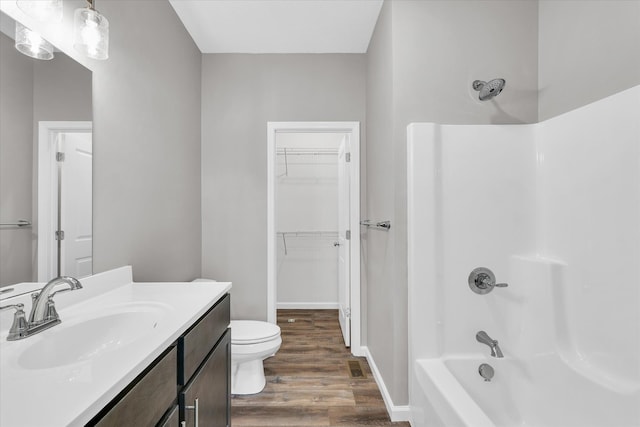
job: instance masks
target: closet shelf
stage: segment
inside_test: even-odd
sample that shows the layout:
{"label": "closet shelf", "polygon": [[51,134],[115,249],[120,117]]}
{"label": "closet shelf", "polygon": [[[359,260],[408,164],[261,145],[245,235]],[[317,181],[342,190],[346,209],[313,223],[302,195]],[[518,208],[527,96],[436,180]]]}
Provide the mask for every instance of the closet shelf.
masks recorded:
{"label": "closet shelf", "polygon": [[[285,254],[288,255],[287,243],[286,240],[287,236],[294,237],[311,237],[328,238],[337,239],[339,235],[338,231],[331,231],[309,230],[304,231],[280,231],[275,234],[282,236]],[[333,246],[336,246],[335,242]]]}
{"label": "closet shelf", "polygon": [[338,155],[338,150],[334,149],[303,149],[295,148],[297,149],[289,148],[284,148],[280,149],[277,149],[276,152],[277,155],[285,155],[283,156],[296,155],[298,156],[303,155]]}
{"label": "closet shelf", "polygon": [[309,230],[303,231],[280,231],[276,234],[283,235],[289,235],[297,237],[309,237],[313,236],[328,237],[338,237],[338,231],[331,231]]}
{"label": "closet shelf", "polygon": [[337,149],[315,149],[293,148],[281,148],[276,150],[276,155],[284,156],[285,166],[285,172],[282,176],[288,176],[288,156],[317,156],[328,155],[332,156],[340,154]]}

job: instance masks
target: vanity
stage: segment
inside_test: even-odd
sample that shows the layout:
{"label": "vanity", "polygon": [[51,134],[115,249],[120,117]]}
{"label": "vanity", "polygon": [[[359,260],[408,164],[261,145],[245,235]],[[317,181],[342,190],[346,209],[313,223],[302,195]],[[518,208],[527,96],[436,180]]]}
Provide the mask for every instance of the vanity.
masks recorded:
{"label": "vanity", "polygon": [[[39,426],[196,426],[230,426],[230,381],[231,351],[229,321],[230,283],[218,282],[171,283],[133,283],[131,267],[124,267],[82,279],[83,289],[56,295],[55,300],[62,323],[30,337],[15,341],[5,341],[14,314],[10,311],[0,312],[0,425],[8,427]],[[1,305],[23,303],[28,314],[30,299],[29,292],[2,299]]]}

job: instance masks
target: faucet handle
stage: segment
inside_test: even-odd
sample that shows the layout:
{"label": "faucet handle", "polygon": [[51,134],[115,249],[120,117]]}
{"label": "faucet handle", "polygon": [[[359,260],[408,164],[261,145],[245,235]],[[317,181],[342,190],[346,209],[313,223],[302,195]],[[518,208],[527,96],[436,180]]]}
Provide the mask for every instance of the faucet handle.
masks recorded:
{"label": "faucet handle", "polygon": [[507,283],[496,283],[496,279],[494,274],[489,268],[480,267],[472,270],[468,278],[468,283],[471,290],[476,293],[482,295],[489,293],[496,287],[504,288],[509,286]]}
{"label": "faucet handle", "polygon": [[11,328],[7,337],[7,341],[11,341],[23,338],[25,337],[27,332],[28,326],[24,310],[24,304],[20,303],[19,304],[9,305],[0,307],[0,311],[7,309],[13,308],[16,310]]}
{"label": "faucet handle", "polygon": [[45,321],[50,321],[57,320],[59,319],[59,315],[55,307],[55,302],[53,299],[53,294],[51,294],[48,299],[47,304],[45,315]]}

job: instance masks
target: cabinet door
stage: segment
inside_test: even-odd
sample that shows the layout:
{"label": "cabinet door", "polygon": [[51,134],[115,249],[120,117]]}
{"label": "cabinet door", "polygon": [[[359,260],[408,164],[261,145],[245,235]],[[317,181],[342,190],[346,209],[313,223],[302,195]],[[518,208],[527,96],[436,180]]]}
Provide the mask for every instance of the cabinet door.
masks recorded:
{"label": "cabinet door", "polygon": [[176,405],[159,425],[159,427],[180,427],[179,424],[180,424],[179,417],[179,407]]}
{"label": "cabinet door", "polygon": [[230,330],[228,328],[224,335],[180,394],[180,406],[181,420],[186,421],[186,427],[198,427],[226,427],[230,425],[230,404],[231,338]]}
{"label": "cabinet door", "polygon": [[175,400],[177,377],[177,349],[173,347],[165,355],[161,356],[155,365],[135,383],[131,389],[112,406],[104,415],[98,414],[98,422],[90,421],[87,426],[110,427],[132,426],[139,427],[155,426]]}

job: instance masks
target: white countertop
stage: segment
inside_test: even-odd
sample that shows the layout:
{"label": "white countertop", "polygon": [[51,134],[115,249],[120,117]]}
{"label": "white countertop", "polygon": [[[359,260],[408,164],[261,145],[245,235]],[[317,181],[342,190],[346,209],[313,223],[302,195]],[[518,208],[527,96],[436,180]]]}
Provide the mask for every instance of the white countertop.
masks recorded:
{"label": "white countertop", "polygon": [[[62,323],[40,333],[22,340],[7,342],[6,337],[9,320],[6,314],[12,315],[13,310],[3,312],[0,330],[0,427],[37,427],[82,426],[94,416],[226,293],[232,286],[227,282],[132,283],[130,266],[82,279],[83,289],[55,296],[56,304]],[[149,318],[143,317],[144,322],[152,321],[149,325],[131,325],[135,327],[147,327],[143,334],[127,341],[111,340],[89,356],[83,355],[69,363],[61,363],[54,367],[40,368],[40,353],[45,364],[57,358],[60,352],[73,351],[73,343],[69,341],[69,332],[74,326],[87,327],[87,319],[105,312],[111,315],[103,319],[114,319],[123,309],[135,323],[139,312],[149,311]],[[117,329],[106,331],[100,326],[90,340],[118,333]],[[30,303],[25,296],[2,300],[2,305],[14,303],[22,297],[28,317]],[[123,318],[121,322],[110,322],[108,329],[124,327],[127,320]],[[29,360],[24,354],[33,346],[38,352],[31,351]]]}

